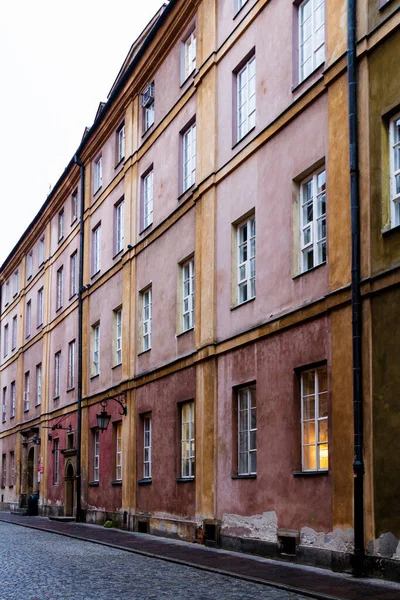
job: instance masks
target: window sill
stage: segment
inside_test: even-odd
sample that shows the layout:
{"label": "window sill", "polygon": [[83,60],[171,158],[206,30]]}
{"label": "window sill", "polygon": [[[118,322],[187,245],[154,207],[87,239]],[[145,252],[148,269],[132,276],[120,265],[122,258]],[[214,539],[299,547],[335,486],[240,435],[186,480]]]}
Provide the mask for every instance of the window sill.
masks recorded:
{"label": "window sill", "polygon": [[75,456],[77,453],[77,449],[75,448],[69,448],[71,449],[67,449],[61,450],[61,454],[66,457]]}
{"label": "window sill", "polygon": [[4,420],[2,420],[2,424],[5,424],[6,423],[6,419]]}
{"label": "window sill", "polygon": [[22,412],[27,413],[29,412],[29,408],[25,409],[24,410],[24,411]]}
{"label": "window sill", "polygon": [[76,296],[77,298],[77,294],[76,292],[69,297],[69,301],[72,301]]}
{"label": "window sill", "polygon": [[149,348],[147,349],[142,351],[138,353],[138,357],[151,351],[151,348]]}
{"label": "window sill", "polygon": [[297,274],[292,277],[292,280],[295,280],[308,274],[309,273],[313,272],[318,269],[322,267],[326,266],[327,262],[323,262],[305,271],[303,271]]}
{"label": "window sill", "polygon": [[72,226],[78,221],[78,217],[76,215],[71,222],[70,226],[71,225]]}
{"label": "window sill", "polygon": [[10,420],[15,418],[15,415],[11,415],[10,418]]}
{"label": "window sill", "polygon": [[111,485],[114,487],[117,487],[122,486],[122,480],[117,480],[112,482],[111,481]]}
{"label": "window sill", "polygon": [[233,20],[235,20],[240,13],[244,12],[244,8],[245,8],[247,4],[247,0],[246,1],[235,13],[233,17]]}
{"label": "window sill", "polygon": [[100,373],[97,373],[97,374],[90,376],[90,380],[96,379],[96,378],[100,376]]}
{"label": "window sill", "polygon": [[191,195],[192,197],[193,192],[197,189],[196,184],[197,183],[194,183],[186,190],[181,193],[180,194],[177,199],[178,202],[180,203],[185,200],[187,200]]}
{"label": "window sill", "polygon": [[152,478],[144,478],[142,479],[137,481],[137,484],[140,485],[152,484]]}
{"label": "window sill", "polygon": [[5,485],[1,485],[0,488],[1,489],[5,489],[6,486]]}
{"label": "window sill", "polygon": [[321,76],[325,67],[325,62],[324,62],[319,65],[305,78],[300,81],[294,85],[291,89],[292,93],[296,93],[304,84],[304,86],[308,83],[310,83],[310,78],[312,78],[316,73],[320,72]]}
{"label": "window sill", "polygon": [[111,370],[117,369],[117,368],[122,366],[122,362],[121,362],[117,364],[116,364],[111,367],[113,369]]}
{"label": "window sill", "polygon": [[142,139],[147,136],[152,129],[153,128],[155,127],[154,121],[142,134]]}
{"label": "window sill", "polygon": [[237,304],[233,306],[231,306],[230,310],[232,311],[237,309],[251,302],[255,301],[256,297],[253,297],[239,304]]}
{"label": "window sill", "polygon": [[384,237],[397,234],[400,232],[400,224],[392,227],[388,227],[381,230],[381,235]]}
{"label": "window sill", "polygon": [[329,474],[329,470],[320,470],[318,471],[294,471],[293,474],[294,477],[307,477],[322,476],[327,475]]}
{"label": "window sill", "polygon": [[91,279],[95,278],[99,273],[100,273],[101,269],[99,269],[91,275]]}
{"label": "window sill", "polygon": [[43,323],[41,323],[37,325],[37,329],[38,329],[43,327]]}
{"label": "window sill", "polygon": [[32,275],[29,275],[27,278],[27,282],[28,282],[32,279]]}
{"label": "window sill", "polygon": [[56,395],[53,399],[53,402],[55,402],[59,400],[60,398],[59,394],[57,397]]}
{"label": "window sill", "polygon": [[245,474],[243,475],[232,475],[231,479],[233,480],[240,479],[256,479],[257,477],[257,475],[255,474]]}
{"label": "window sill", "polygon": [[125,160],[125,156],[123,156],[123,158],[122,156],[118,162],[117,162],[115,166],[115,170],[119,168],[124,161]]}
{"label": "window sill", "polygon": [[153,222],[148,225],[144,227],[139,231],[139,235],[147,234],[151,229],[153,225]]}
{"label": "window sill", "polygon": [[99,482],[97,481],[92,481],[94,482],[89,482],[88,485],[90,487],[97,487],[99,486]]}
{"label": "window sill", "polygon": [[101,191],[102,187],[102,185],[100,186],[95,190],[93,192],[93,197],[94,197]]}
{"label": "window sill", "polygon": [[180,88],[182,89],[188,82],[191,78],[194,79],[194,75],[196,74],[197,70],[197,68],[194,68],[193,70],[185,79],[181,80]]}
{"label": "window sill", "polygon": [[62,243],[64,239],[64,236],[62,236],[58,238],[58,244]]}
{"label": "window sill", "polygon": [[392,0],[380,0],[379,3],[379,11],[382,11],[390,4]]}
{"label": "window sill", "polygon": [[14,485],[13,487],[13,484],[12,484],[8,486],[10,488],[8,489],[13,489]]}
{"label": "window sill", "polygon": [[25,336],[27,337],[24,339],[29,340],[30,336],[30,334]]}
{"label": "window sill", "polygon": [[74,385],[73,387],[67,388],[66,392],[68,393],[74,391],[75,387]]}
{"label": "window sill", "polygon": [[180,338],[180,337],[184,336],[184,335],[194,331],[194,325],[186,330],[176,334],[176,338]]}
{"label": "window sill", "polygon": [[61,312],[62,306],[63,305],[57,307],[55,312],[58,313],[60,310]]}
{"label": "window sill", "polygon": [[185,483],[194,482],[195,478],[196,477],[187,477],[183,478],[176,478],[176,482],[179,483]]}
{"label": "window sill", "polygon": [[236,148],[239,144],[255,130],[256,126],[254,125],[252,128],[247,131],[247,133],[243,135],[240,139],[236,140],[232,146],[232,150]]}
{"label": "window sill", "polygon": [[41,402],[40,402],[36,404],[35,403],[35,408],[36,408],[40,406],[41,406]]}
{"label": "window sill", "polygon": [[124,248],[123,248],[117,252],[116,253],[113,257],[113,261],[116,261],[114,260],[118,259],[122,258],[122,256],[124,252]]}

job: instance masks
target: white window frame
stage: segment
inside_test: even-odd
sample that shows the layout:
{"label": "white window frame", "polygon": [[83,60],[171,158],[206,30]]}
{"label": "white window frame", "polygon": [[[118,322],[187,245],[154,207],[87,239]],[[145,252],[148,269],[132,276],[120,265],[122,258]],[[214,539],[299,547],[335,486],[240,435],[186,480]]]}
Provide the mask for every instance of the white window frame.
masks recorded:
{"label": "white window frame", "polygon": [[92,355],[92,376],[99,375],[100,371],[100,322],[92,327],[92,342],[93,346]]}
{"label": "white window frame", "polygon": [[72,389],[75,385],[75,362],[76,348],[76,344],[75,339],[69,343],[68,348],[68,374],[67,389]]}
{"label": "white window frame", "polygon": [[115,366],[122,364],[122,307],[115,312]]}
{"label": "white window frame", "polygon": [[8,280],[5,285],[5,306],[7,306],[9,304],[10,300],[10,281]]}
{"label": "white window frame", "polygon": [[2,486],[5,487],[7,482],[7,469],[6,454],[3,454],[2,457]]}
{"label": "white window frame", "polygon": [[94,166],[93,164],[94,169],[93,180],[93,193],[95,194],[102,186],[102,156],[101,156],[96,160],[94,162]]}
{"label": "white window frame", "polygon": [[141,293],[142,315],[142,350],[143,352],[151,349],[152,343],[152,287],[149,287]]}
{"label": "white window frame", "polygon": [[100,271],[101,267],[101,223],[92,230],[93,253],[92,264],[93,270],[92,274],[95,275]]}
{"label": "white window frame", "polygon": [[5,386],[4,388],[3,386],[2,401],[2,423],[4,423],[6,422],[7,414],[7,386]]}
{"label": "white window frame", "polygon": [[121,200],[115,207],[115,253],[117,254],[121,252],[124,248],[124,200]]}
{"label": "white window frame", "polygon": [[100,455],[100,433],[99,429],[95,429],[94,434],[93,440],[94,446],[93,479],[94,482],[99,482]]}
{"label": "white window frame", "polygon": [[[327,203],[326,178],[325,166],[315,172],[300,183],[300,250],[301,272],[303,273],[321,264],[326,263],[327,235],[326,237],[327,217],[326,209]],[[312,255],[313,265],[308,265],[309,255]],[[313,219],[309,220],[308,212],[311,209]],[[320,179],[323,184],[319,190],[318,186]],[[320,207],[324,208],[326,212],[319,212]],[[309,185],[311,185],[311,196],[309,193]]]}
{"label": "white window frame", "polygon": [[56,310],[58,310],[62,308],[63,302],[63,266],[61,266],[57,271],[57,285],[56,306]]}
{"label": "white window frame", "polygon": [[118,128],[117,133],[117,164],[124,159],[125,155],[125,123],[124,123]]}
{"label": "white window frame", "polygon": [[186,402],[181,405],[181,478],[185,479],[190,478],[194,478],[195,474],[195,410],[194,401]]}
{"label": "white window frame", "polygon": [[[316,69],[324,62],[325,58],[324,54],[325,46],[325,0],[305,0],[298,6],[298,20],[299,26],[298,30],[299,42],[299,82],[303,81]],[[316,16],[321,6],[324,17],[322,22],[318,24]],[[303,39],[307,21],[311,32],[306,39]],[[304,19],[305,9],[309,5],[311,12],[308,18]],[[310,50],[304,57],[304,48],[307,42],[309,42]],[[322,39],[318,40],[318,34],[322,29]],[[309,67],[306,68],[307,63],[309,63]]]}
{"label": "white window frame", "polygon": [[59,397],[60,395],[61,369],[61,351],[59,351],[55,353],[55,371],[54,392],[54,397],[55,399]]}
{"label": "white window frame", "polygon": [[75,222],[75,221],[78,217],[78,191],[76,190],[72,193],[71,198],[71,224]]}
{"label": "white window frame", "polygon": [[14,418],[16,413],[16,383],[17,382],[13,381],[10,386],[10,418]]}
{"label": "white window frame", "polygon": [[236,243],[237,245],[237,304],[239,305],[256,297],[256,233],[255,214],[237,225]]}
{"label": "white window frame", "polygon": [[26,324],[25,328],[26,330],[25,332],[26,338],[30,337],[31,333],[31,329],[32,309],[32,304],[31,299],[27,301],[26,306]]}
{"label": "white window frame", "polygon": [[5,358],[8,354],[9,350],[9,326],[7,322],[4,327],[3,339],[4,351],[4,356]]}
{"label": "white window frame", "polygon": [[38,296],[37,317],[37,325],[38,327],[42,325],[43,325],[44,313],[44,289],[43,287],[38,290]]}
{"label": "white window frame", "polygon": [[144,108],[144,132],[147,132],[154,123],[155,121],[155,103],[153,100],[152,104]]}
{"label": "white window frame", "polygon": [[186,39],[183,44],[183,81],[186,81],[190,76],[196,69],[196,29],[193,30]]}
{"label": "white window frame", "polygon": [[13,275],[13,297],[17,296],[19,291],[19,274],[18,270],[16,270]]}
{"label": "white window frame", "polygon": [[70,257],[70,296],[71,298],[77,294],[77,264],[78,254],[76,250]]}
{"label": "white window frame", "polygon": [[237,406],[238,414],[238,475],[255,475],[257,472],[257,438],[256,395],[256,386],[252,385],[238,390]]}
{"label": "white window frame", "polygon": [[191,186],[195,184],[196,176],[196,121],[182,134],[182,174],[183,178],[182,183],[184,192],[190,188]]}
{"label": "white window frame", "polygon": [[182,331],[184,332],[194,328],[194,317],[195,299],[194,295],[195,289],[195,283],[194,279],[195,275],[195,271],[194,258],[192,258],[182,265]]}
{"label": "white window frame", "polygon": [[17,319],[17,315],[15,315],[12,320],[12,332],[11,349],[12,351],[16,349],[17,345],[17,330],[18,326]]}
{"label": "white window frame", "polygon": [[143,179],[143,225],[144,229],[150,226],[153,222],[153,208],[154,186],[154,173],[153,169],[145,175]]}
{"label": "white window frame", "polygon": [[[301,435],[302,457],[302,471],[327,471],[329,468],[329,439],[328,428],[329,424],[327,407],[328,405],[328,389],[324,390],[320,388],[320,383],[322,379],[322,372],[325,371],[325,381],[328,382],[327,373],[327,366],[325,365],[314,369],[310,369],[302,372],[300,381],[301,389]],[[314,394],[304,394],[304,376],[312,373],[314,377]],[[306,465],[305,448],[309,447],[315,451],[315,469]],[[306,418],[305,400],[314,398],[314,417]],[[326,409],[325,414],[321,417],[320,404],[322,394],[325,396]],[[322,421],[326,423],[326,439],[319,439]],[[314,441],[306,442],[305,430],[309,428],[311,437],[314,429]],[[321,465],[321,456],[323,451],[325,456],[322,459],[327,461]]]}
{"label": "white window frame", "polygon": [[43,235],[39,240],[39,249],[38,258],[39,266],[40,266],[44,263],[45,259],[45,235]]}
{"label": "white window frame", "polygon": [[[394,117],[392,118],[389,125],[390,155],[390,196],[391,202],[390,201],[391,228],[400,225],[400,124],[398,128],[399,132],[399,139],[396,141],[396,122],[400,122],[400,112]],[[396,169],[396,154],[398,157],[398,164]],[[396,179],[399,183],[396,187]],[[399,190],[397,193],[397,186]]]}
{"label": "white window frame", "polygon": [[150,415],[144,416],[143,425],[143,479],[152,479],[152,420]]}
{"label": "white window frame", "polygon": [[41,363],[36,366],[36,406],[40,405],[41,403],[42,391],[42,365]]}
{"label": "white window frame", "polygon": [[14,451],[11,451],[10,454],[10,472],[11,476],[10,485],[13,486],[14,486],[15,482],[15,456]]}
{"label": "white window frame", "polygon": [[256,123],[256,57],[254,54],[238,72],[236,78],[237,89],[236,92],[237,96],[236,100],[237,104],[237,141],[239,141],[251,130],[255,127]]}
{"label": "white window frame", "polygon": [[64,209],[62,209],[58,214],[58,240],[59,242],[63,239],[64,235]]}
{"label": "white window frame", "polygon": [[116,426],[116,458],[115,469],[116,481],[122,481],[122,424],[118,423]]}
{"label": "white window frame", "polygon": [[27,254],[26,263],[26,276],[28,282],[32,277],[33,271],[33,250],[32,250]]}
{"label": "white window frame", "polygon": [[60,448],[60,442],[59,438],[55,438],[54,441],[53,451],[54,453],[54,463],[53,484],[58,486],[59,482],[59,476]]}
{"label": "white window frame", "polygon": [[25,372],[25,388],[23,400],[24,400],[24,412],[25,412],[29,411],[30,405],[30,371]]}

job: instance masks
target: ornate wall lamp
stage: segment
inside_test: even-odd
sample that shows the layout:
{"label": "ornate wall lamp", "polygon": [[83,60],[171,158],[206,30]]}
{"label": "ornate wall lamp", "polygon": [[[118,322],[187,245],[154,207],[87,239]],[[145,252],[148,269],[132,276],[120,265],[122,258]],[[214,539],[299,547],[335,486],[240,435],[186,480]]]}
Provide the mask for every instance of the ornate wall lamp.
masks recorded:
{"label": "ornate wall lamp", "polygon": [[118,403],[122,410],[119,414],[122,416],[127,416],[126,394],[122,393],[117,396],[113,397],[109,397],[101,401],[100,404],[103,410],[98,414],[96,416],[98,427],[101,432],[104,432],[108,427],[109,423],[111,419],[111,416],[106,410],[107,405],[110,400],[112,400]]}

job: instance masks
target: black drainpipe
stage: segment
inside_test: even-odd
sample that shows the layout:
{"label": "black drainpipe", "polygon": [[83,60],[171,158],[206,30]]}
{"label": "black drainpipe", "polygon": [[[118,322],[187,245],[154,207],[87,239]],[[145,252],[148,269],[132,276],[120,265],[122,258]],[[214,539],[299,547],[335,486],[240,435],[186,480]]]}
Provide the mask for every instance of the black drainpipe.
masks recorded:
{"label": "black drainpipe", "polygon": [[350,168],[351,220],[351,240],[352,262],[351,286],[352,326],[353,352],[353,402],[354,424],[354,461],[353,465],[354,483],[354,542],[353,573],[356,577],[364,574],[364,496],[363,481],[364,475],[363,440],[362,383],[362,312],[360,282],[361,278],[360,259],[361,248],[360,239],[360,214],[359,191],[358,148],[357,74],[356,59],[356,20],[357,0],[348,0],[348,103]]}
{"label": "black drainpipe", "polygon": [[76,521],[80,522],[82,517],[81,512],[81,457],[82,435],[82,366],[83,352],[82,348],[83,328],[83,293],[84,289],[83,284],[83,267],[84,245],[84,190],[85,186],[84,179],[84,165],[75,154],[74,161],[80,168],[80,223],[79,246],[79,272],[78,295],[78,358],[77,407],[77,449],[76,472]]}

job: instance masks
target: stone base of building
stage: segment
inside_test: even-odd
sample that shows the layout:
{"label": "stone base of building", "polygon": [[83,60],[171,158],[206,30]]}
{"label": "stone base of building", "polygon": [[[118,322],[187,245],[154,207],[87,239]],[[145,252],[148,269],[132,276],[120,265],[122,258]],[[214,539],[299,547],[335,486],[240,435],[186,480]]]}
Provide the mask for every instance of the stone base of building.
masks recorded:
{"label": "stone base of building", "polygon": [[38,515],[44,517],[60,517],[64,516],[64,506],[62,505],[54,505],[44,504],[40,505],[39,503],[38,510]]}

